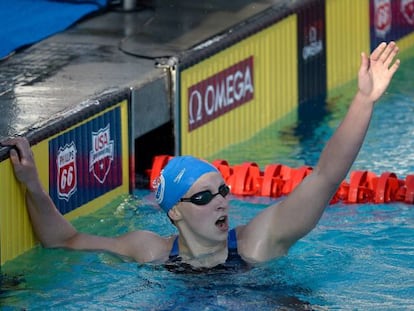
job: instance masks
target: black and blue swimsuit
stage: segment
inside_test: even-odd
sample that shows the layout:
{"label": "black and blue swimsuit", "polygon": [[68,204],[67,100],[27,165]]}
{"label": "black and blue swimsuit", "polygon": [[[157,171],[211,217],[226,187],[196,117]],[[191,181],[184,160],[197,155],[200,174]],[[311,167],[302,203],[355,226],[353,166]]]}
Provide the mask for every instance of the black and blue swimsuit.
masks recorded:
{"label": "black and blue swimsuit", "polygon": [[169,258],[165,265],[168,270],[173,272],[180,273],[220,272],[225,271],[236,271],[245,270],[250,268],[249,264],[244,261],[238,253],[237,244],[237,238],[235,229],[231,229],[228,233],[227,243],[228,247],[228,255],[226,261],[223,263],[211,268],[198,268],[194,267],[187,263],[183,263],[179,254],[178,235],[175,239],[170,253]]}

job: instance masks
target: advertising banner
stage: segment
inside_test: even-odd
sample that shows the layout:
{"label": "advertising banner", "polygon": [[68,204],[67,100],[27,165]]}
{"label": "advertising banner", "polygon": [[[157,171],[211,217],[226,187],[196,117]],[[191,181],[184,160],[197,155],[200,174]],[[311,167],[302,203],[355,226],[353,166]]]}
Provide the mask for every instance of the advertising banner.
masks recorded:
{"label": "advertising banner", "polygon": [[370,24],[371,46],[371,50],[377,46],[380,42],[384,41],[397,40],[414,31],[414,0],[370,0]]}
{"label": "advertising banner", "polygon": [[122,184],[122,154],[121,131],[121,117],[120,108],[117,107],[71,130],[60,135],[49,141],[50,168],[49,181],[49,193],[61,213],[65,214],[119,186]]}

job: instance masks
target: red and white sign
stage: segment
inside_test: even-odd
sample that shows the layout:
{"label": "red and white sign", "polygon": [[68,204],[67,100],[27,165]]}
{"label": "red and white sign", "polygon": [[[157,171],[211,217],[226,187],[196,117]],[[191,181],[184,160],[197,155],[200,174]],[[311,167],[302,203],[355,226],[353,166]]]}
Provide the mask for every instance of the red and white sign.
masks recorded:
{"label": "red and white sign", "polygon": [[401,7],[400,7],[402,15],[403,15],[408,24],[413,25],[414,25],[414,0],[401,0]]}
{"label": "red and white sign", "polygon": [[108,174],[110,170],[114,155],[114,142],[110,138],[110,129],[109,124],[106,127],[101,129],[96,132],[92,132],[92,150],[90,151],[89,164],[89,171],[93,173],[94,177],[102,184],[104,183]]}
{"label": "red and white sign", "polygon": [[76,156],[77,150],[74,142],[72,141],[71,143],[59,148],[56,161],[57,163],[57,168],[58,172],[57,177],[57,186],[58,195],[59,199],[63,199],[69,202],[69,198],[76,192],[77,188],[77,177]]}
{"label": "red and white sign", "polygon": [[233,109],[253,99],[254,95],[254,75],[253,56],[248,57],[250,58],[245,59],[230,67],[188,88],[188,124],[189,132],[199,127]]}
{"label": "red and white sign", "polygon": [[377,37],[383,38],[391,31],[392,21],[392,15],[391,0],[374,0],[374,24],[375,32]]}

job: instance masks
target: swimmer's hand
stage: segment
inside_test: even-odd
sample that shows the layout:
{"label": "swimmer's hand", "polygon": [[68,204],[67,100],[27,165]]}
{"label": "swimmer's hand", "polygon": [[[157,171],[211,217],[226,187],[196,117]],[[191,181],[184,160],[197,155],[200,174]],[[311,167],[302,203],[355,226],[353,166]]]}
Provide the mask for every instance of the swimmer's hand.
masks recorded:
{"label": "swimmer's hand", "polygon": [[388,44],[383,42],[372,52],[369,59],[364,52],[361,55],[361,64],[358,75],[358,85],[360,94],[366,97],[370,101],[375,102],[380,98],[387,88],[394,74],[400,66],[400,59],[393,61],[399,50],[399,49],[395,42],[391,42]]}
{"label": "swimmer's hand", "polygon": [[32,151],[29,143],[27,139],[23,137],[14,137],[1,142],[1,145],[11,147],[10,152],[10,159],[13,166],[15,175],[18,180],[23,184],[30,188],[30,186],[37,184],[39,179]]}

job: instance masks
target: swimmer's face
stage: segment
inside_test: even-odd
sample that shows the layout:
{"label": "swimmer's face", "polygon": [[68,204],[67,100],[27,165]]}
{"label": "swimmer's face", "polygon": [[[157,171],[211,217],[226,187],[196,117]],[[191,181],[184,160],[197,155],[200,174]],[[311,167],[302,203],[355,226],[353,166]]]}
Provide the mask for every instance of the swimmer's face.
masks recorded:
{"label": "swimmer's face", "polygon": [[184,201],[179,202],[175,208],[179,217],[174,219],[174,215],[169,216],[175,220],[177,224],[183,226],[188,229],[199,238],[208,241],[222,241],[226,239],[229,227],[228,222],[228,212],[229,202],[228,189],[220,173],[216,172],[210,172],[200,177],[183,197]]}

